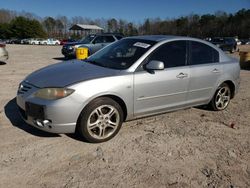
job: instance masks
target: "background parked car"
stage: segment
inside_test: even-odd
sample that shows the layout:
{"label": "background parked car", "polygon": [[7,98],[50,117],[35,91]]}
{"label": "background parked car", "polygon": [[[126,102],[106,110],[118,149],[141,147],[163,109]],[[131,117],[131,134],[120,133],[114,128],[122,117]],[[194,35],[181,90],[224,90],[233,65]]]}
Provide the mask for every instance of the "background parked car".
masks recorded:
{"label": "background parked car", "polygon": [[232,37],[228,37],[222,38],[223,37],[218,37],[216,38],[212,38],[212,40],[210,42],[212,43],[223,50],[224,51],[230,51],[228,52],[232,53],[237,50],[237,44],[236,40]]}
{"label": "background parked car", "polygon": [[111,43],[121,39],[124,36],[121,34],[113,34],[107,33],[105,34],[97,34],[89,35],[81,40],[77,42],[67,43],[62,47],[62,53],[65,57],[66,58],[75,58],[76,56],[76,48],[81,47],[89,48],[88,49],[88,55],[92,55],[93,54],[102,48]]}
{"label": "background parked car", "polygon": [[14,39],[9,39],[9,40],[5,42],[8,44],[21,44],[21,39],[17,39],[13,38]]}
{"label": "background parked car", "polygon": [[250,44],[250,39],[241,39],[241,44],[243,45]]}
{"label": "background parked car", "polygon": [[1,42],[0,43],[0,61],[3,61],[8,59],[8,53],[6,49],[5,50],[6,44]]}
{"label": "background parked car", "polygon": [[60,43],[60,41],[56,39],[52,38],[48,38],[50,39],[41,40],[40,43],[40,44],[45,45],[59,45]]}
{"label": "background parked car", "polygon": [[22,39],[21,42],[21,44],[30,44],[30,40],[32,39]]}
{"label": "background parked car", "polygon": [[65,45],[67,43],[74,42],[78,41],[74,39],[64,39],[60,41],[60,45]]}
{"label": "background parked car", "polygon": [[36,39],[31,39],[29,40],[29,44],[35,45],[39,45],[43,39],[38,39],[34,38]]}

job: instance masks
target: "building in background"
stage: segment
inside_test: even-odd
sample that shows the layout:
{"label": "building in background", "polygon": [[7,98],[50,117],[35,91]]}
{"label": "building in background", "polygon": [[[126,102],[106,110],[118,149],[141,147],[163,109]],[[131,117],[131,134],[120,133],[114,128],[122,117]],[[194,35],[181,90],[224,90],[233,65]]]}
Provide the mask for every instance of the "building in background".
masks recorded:
{"label": "building in background", "polygon": [[104,29],[96,25],[86,25],[80,24],[76,24],[72,26],[69,30],[73,32],[75,36],[76,35],[85,36],[91,34],[99,33],[103,32]]}

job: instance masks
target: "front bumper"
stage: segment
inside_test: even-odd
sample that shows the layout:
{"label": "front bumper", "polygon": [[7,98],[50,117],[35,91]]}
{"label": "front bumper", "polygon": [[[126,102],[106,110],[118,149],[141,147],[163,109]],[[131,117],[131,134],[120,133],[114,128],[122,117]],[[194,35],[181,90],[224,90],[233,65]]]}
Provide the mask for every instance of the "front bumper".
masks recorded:
{"label": "front bumper", "polygon": [[[24,93],[20,90],[17,95],[16,100],[19,110],[20,114],[26,123],[41,130],[52,133],[73,133],[75,132],[77,120],[82,110],[82,104],[77,98],[73,96],[69,96],[65,98],[57,100],[45,100],[33,97],[32,93],[33,93],[38,89],[33,87],[28,85],[29,86],[24,86],[24,90],[29,90]],[[30,86],[30,89],[25,88]]]}
{"label": "front bumper", "polygon": [[57,134],[64,133],[74,133],[75,131],[76,123],[62,124],[52,124],[51,121],[50,121],[46,119],[37,119],[36,117],[28,116],[25,110],[19,107],[19,112],[23,120],[28,124],[34,127],[44,131],[46,132],[55,133],[59,133]]}
{"label": "front bumper", "polygon": [[[57,118],[58,117],[53,117],[49,114],[49,111],[53,111],[55,109],[46,106],[38,105],[36,103],[36,106],[41,108],[42,109],[43,109],[42,115],[33,113],[33,114],[28,113],[26,108],[22,105],[20,104],[24,103],[21,98],[17,96],[16,101],[18,106],[19,112],[24,121],[28,124],[34,127],[47,132],[54,133],[74,133],[75,131],[76,126],[76,122],[70,123],[55,123]],[[31,108],[30,110],[32,111],[35,110]]]}
{"label": "front bumper", "polygon": [[63,47],[61,51],[62,54],[66,57],[75,57],[76,56],[76,52],[74,48],[70,49],[66,47]]}

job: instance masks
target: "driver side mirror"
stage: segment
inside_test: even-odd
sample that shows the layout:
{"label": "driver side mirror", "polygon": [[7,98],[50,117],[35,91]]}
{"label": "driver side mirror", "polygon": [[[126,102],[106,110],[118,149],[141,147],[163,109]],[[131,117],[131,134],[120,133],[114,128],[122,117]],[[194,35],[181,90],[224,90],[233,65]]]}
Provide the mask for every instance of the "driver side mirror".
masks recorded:
{"label": "driver side mirror", "polygon": [[164,63],[162,61],[152,60],[147,64],[146,63],[146,68],[145,66],[146,70],[154,71],[152,70],[164,70]]}

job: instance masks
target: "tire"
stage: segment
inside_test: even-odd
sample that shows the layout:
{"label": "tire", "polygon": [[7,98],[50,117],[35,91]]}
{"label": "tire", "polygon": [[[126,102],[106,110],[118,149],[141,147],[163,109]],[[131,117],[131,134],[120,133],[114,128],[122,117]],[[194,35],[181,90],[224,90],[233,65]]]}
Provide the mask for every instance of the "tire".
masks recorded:
{"label": "tire", "polygon": [[218,87],[218,88],[215,93],[212,99],[209,104],[209,106],[210,106],[212,110],[217,111],[221,111],[225,109],[226,109],[230,102],[231,96],[231,91],[228,85],[229,84],[223,83]]}
{"label": "tire", "polygon": [[121,127],[123,120],[123,112],[121,106],[115,101],[110,98],[106,97],[101,97],[94,100],[87,105],[83,110],[78,120],[77,131],[80,135],[82,137],[87,141],[93,143],[98,143],[107,141],[114,137],[119,131]]}

